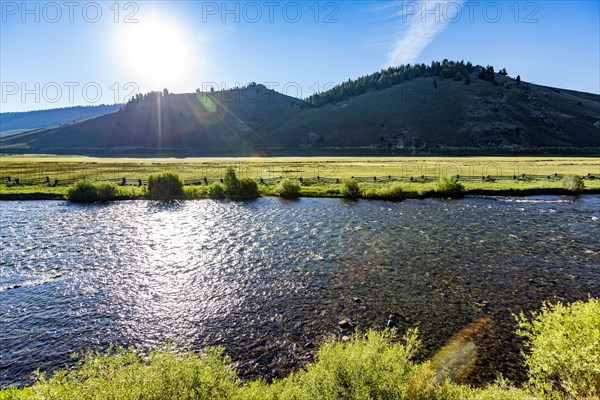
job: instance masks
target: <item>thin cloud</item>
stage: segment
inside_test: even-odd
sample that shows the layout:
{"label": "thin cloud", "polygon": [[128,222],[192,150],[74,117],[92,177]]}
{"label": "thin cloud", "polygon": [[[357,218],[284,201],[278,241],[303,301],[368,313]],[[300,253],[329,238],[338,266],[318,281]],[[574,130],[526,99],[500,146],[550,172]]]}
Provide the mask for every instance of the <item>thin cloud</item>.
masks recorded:
{"label": "thin cloud", "polygon": [[397,23],[401,26],[394,39],[391,49],[387,54],[386,67],[415,62],[421,54],[424,49],[429,45],[436,36],[443,32],[451,21],[455,20],[461,11],[461,7],[464,0],[454,1],[449,0],[433,1],[421,0],[412,2],[402,2],[400,5],[401,10],[397,13]]}

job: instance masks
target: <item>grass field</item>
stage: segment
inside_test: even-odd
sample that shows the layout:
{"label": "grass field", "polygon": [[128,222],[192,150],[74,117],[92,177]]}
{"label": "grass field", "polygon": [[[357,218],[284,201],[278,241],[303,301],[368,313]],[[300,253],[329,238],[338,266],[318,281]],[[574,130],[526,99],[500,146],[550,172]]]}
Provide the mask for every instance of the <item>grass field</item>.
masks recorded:
{"label": "grass field", "polygon": [[[239,177],[246,177],[265,181],[260,190],[262,195],[275,195],[274,183],[283,178],[304,179],[301,196],[335,196],[338,185],[337,180],[353,177],[361,181],[364,187],[375,186],[398,180],[403,182],[403,190],[414,193],[422,193],[431,190],[434,181],[441,176],[459,176],[467,191],[484,191],[499,192],[511,190],[562,189],[561,175],[572,174],[583,176],[588,174],[600,178],[600,159],[578,157],[403,157],[299,157],[251,158],[103,158],[72,156],[1,156],[0,161],[0,195],[23,195],[44,194],[60,196],[66,192],[66,188],[76,180],[85,178],[96,181],[109,181],[120,182],[125,177],[128,186],[124,187],[124,196],[138,196],[142,193],[129,185],[136,185],[138,179],[145,181],[150,174],[167,170],[175,171],[187,183],[200,183],[205,177],[209,182],[222,179],[228,167],[233,167]],[[587,190],[600,190],[600,179],[585,179]],[[19,184],[15,184],[14,178],[19,178]],[[54,179],[59,180],[54,187]],[[483,180],[488,175],[491,179]],[[46,183],[47,176],[51,183]]]}

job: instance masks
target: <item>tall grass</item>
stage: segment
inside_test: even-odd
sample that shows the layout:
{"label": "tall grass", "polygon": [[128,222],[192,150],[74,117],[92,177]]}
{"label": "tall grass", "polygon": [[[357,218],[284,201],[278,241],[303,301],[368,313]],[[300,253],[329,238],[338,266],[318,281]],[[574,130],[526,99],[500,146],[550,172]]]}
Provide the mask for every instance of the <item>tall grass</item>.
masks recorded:
{"label": "tall grass", "polygon": [[225,186],[219,182],[215,182],[208,185],[193,185],[183,186],[184,194],[186,199],[226,199]]}
{"label": "tall grass", "polygon": [[379,185],[376,187],[371,186],[367,188],[363,188],[362,193],[362,197],[370,199],[402,200],[408,197],[410,195],[404,189],[401,183],[396,182],[394,183],[387,183],[383,185]]}
{"label": "tall grass", "polygon": [[526,354],[526,363],[531,379],[530,383],[521,389],[500,377],[494,384],[481,388],[473,388],[437,378],[435,363],[414,361],[420,345],[416,330],[409,330],[402,338],[398,338],[395,330],[356,332],[349,341],[343,342],[332,339],[322,344],[313,362],[284,378],[268,383],[261,381],[242,382],[238,377],[234,366],[220,348],[208,348],[198,355],[191,352],[179,354],[169,347],[144,355],[132,349],[113,351],[107,355],[89,353],[77,368],[60,371],[50,378],[43,376],[31,388],[0,390],[0,399],[280,399],[423,399],[490,399],[600,399],[600,301],[593,299],[587,302],[576,302],[568,306],[558,304],[554,306],[546,305],[531,320],[522,315],[518,317],[519,333],[524,336],[529,350]]}
{"label": "tall grass", "polygon": [[259,196],[258,186],[256,182],[248,178],[237,178],[234,168],[229,167],[227,170],[224,179],[223,178],[225,193],[226,197],[234,200],[243,199],[251,199]]}

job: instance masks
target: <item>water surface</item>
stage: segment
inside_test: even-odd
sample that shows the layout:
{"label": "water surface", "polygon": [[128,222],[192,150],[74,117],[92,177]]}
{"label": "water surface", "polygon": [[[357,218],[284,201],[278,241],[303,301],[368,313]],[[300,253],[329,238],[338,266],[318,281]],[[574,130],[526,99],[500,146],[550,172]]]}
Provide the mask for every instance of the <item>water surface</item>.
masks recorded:
{"label": "water surface", "polygon": [[512,313],[538,308],[543,300],[571,300],[600,295],[600,195],[574,198],[553,196],[518,198],[468,198],[460,201],[410,200],[399,203],[376,201],[347,201],[336,199],[303,199],[296,201],[265,198],[250,202],[191,201],[169,204],[147,201],[130,201],[99,205],[76,205],[61,201],[0,202],[0,385],[27,383],[34,369],[50,370],[70,362],[70,354],[90,348],[104,351],[111,343],[149,348],[170,341],[197,351],[208,345],[223,345],[246,377],[280,377],[311,359],[320,341],[329,335],[342,335],[337,322],[347,317],[360,328],[385,328],[391,314],[400,331],[417,326],[424,338],[423,358],[429,356],[459,331],[485,316],[490,317],[489,329],[477,336],[479,373],[473,383],[492,380],[497,372],[517,381],[523,377]]}

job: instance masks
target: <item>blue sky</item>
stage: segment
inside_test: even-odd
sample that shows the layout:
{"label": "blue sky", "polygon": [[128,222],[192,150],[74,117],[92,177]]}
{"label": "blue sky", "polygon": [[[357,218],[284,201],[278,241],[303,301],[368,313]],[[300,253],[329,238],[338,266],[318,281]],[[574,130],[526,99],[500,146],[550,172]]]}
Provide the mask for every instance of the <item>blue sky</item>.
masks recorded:
{"label": "blue sky", "polygon": [[2,1],[0,35],[1,112],[121,102],[132,93],[164,89],[177,93],[200,89],[231,87],[255,81],[303,98],[330,85],[371,73],[385,67],[405,63],[429,63],[433,60],[460,60],[507,69],[510,76],[520,74],[523,80],[540,84],[600,94],[600,1],[452,1],[390,1],[300,2],[286,1],[226,2],[221,1],[39,2]]}

